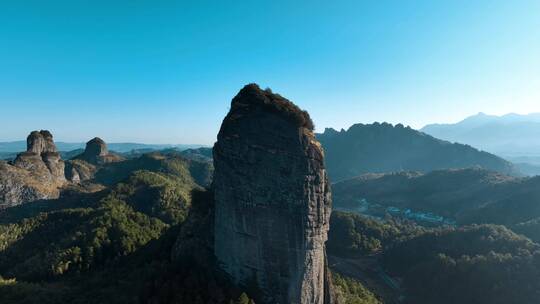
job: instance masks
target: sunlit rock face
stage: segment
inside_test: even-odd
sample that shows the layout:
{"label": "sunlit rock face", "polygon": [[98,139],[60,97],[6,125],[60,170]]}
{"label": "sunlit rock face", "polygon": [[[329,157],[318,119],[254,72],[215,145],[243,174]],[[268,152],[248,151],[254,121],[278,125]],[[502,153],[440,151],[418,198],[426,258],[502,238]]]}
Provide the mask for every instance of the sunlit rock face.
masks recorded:
{"label": "sunlit rock face", "polygon": [[27,152],[35,153],[36,154],[40,154],[49,152],[53,153],[57,151],[56,147],[54,143],[52,134],[46,130],[42,130],[40,131],[35,131],[31,132],[27,139]]}
{"label": "sunlit rock face", "polygon": [[53,136],[48,130],[32,131],[27,138],[27,151],[18,154],[13,163],[0,162],[0,209],[16,205],[41,199],[57,198],[59,195],[59,190],[66,182],[64,173],[65,165],[58,152],[53,140]]}
{"label": "sunlit rock face", "polygon": [[319,304],[332,302],[330,280],[326,263],[325,249],[331,209],[330,187],[324,165],[324,154],[312,131],[313,126],[309,115],[284,98],[267,90],[263,90],[253,84],[243,88],[233,100],[230,111],[224,120],[214,148],[214,160],[215,172],[213,186],[215,197],[215,253],[221,267],[238,284],[245,286],[257,286],[262,303],[286,303]]}
{"label": "sunlit rock face", "polygon": [[52,134],[46,130],[39,131],[33,131],[27,138],[27,151],[19,154],[17,156],[13,163],[16,167],[32,171],[33,174],[40,176],[43,182],[61,182],[65,181],[64,170],[64,163],[60,156],[54,143]]}

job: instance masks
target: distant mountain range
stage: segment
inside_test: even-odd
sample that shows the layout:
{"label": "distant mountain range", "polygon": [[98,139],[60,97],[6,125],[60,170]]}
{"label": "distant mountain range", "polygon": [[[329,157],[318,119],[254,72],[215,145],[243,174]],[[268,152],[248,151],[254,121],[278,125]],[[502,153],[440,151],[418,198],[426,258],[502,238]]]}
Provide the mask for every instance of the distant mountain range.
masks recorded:
{"label": "distant mountain range", "polygon": [[[189,144],[154,144],[132,143],[110,143],[108,146],[110,150],[120,153],[125,153],[133,150],[148,149],[148,151],[153,150],[161,150],[171,148],[176,148],[180,150],[203,147],[205,145]],[[26,151],[26,141],[14,141],[10,142],[0,142],[0,152],[5,154]],[[70,151],[80,149],[84,149],[86,144],[82,142],[78,143],[68,142],[56,142],[56,145],[59,151]]]}
{"label": "distant mountain range", "polygon": [[421,129],[421,131],[441,139],[456,142],[472,145],[478,148],[501,156],[516,162],[518,157],[540,157],[540,113],[536,113],[525,115],[521,115],[512,113],[501,116],[488,115],[483,113],[479,113],[454,124],[430,124]]}
{"label": "distant mountain range", "polygon": [[440,169],[478,167],[511,175],[521,175],[516,167],[511,163],[495,155],[475,149],[471,146],[443,141],[421,132],[399,124],[395,126],[387,123],[376,123],[372,124],[355,124],[347,130],[337,131],[333,129],[326,129],[324,133],[316,135],[325,150],[327,167],[332,183],[366,173],[377,173],[407,171],[419,171],[426,172]]}

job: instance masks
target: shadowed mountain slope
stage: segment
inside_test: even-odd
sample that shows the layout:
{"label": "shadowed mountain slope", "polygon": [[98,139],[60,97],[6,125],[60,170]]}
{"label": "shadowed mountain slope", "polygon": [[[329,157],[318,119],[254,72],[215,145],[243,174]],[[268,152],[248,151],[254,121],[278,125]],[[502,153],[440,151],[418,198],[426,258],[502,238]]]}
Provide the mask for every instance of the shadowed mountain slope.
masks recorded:
{"label": "shadowed mountain slope", "polygon": [[511,163],[501,158],[466,145],[456,144],[441,140],[399,124],[395,126],[385,123],[366,124],[358,124],[351,126],[347,131],[343,130],[339,132],[332,129],[326,129],[324,133],[316,135],[325,149],[326,161],[331,180],[334,182],[366,173],[378,173],[402,171],[419,171],[426,172],[441,169],[479,167],[509,175],[518,175],[519,173]]}

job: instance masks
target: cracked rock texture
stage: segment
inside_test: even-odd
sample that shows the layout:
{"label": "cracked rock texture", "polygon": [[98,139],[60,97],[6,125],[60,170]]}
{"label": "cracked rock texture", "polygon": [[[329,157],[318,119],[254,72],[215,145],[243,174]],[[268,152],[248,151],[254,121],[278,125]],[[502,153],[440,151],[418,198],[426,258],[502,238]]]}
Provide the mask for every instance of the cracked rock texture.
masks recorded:
{"label": "cracked rock texture", "polygon": [[54,143],[52,135],[48,130],[32,131],[27,138],[27,151],[17,155],[16,159],[12,163],[0,162],[0,209],[3,208],[41,199],[47,199],[59,197],[59,188],[65,184],[66,180],[64,174],[65,165],[58,152]]}
{"label": "cracked rock texture", "polygon": [[313,125],[308,114],[284,98],[267,90],[262,90],[254,83],[243,88],[233,100],[230,111],[224,120],[214,148],[214,160],[215,172],[213,184],[215,203],[215,223],[214,250],[220,266],[237,284],[245,286],[256,286],[261,303],[277,303],[320,304],[333,302],[331,282],[326,263],[325,249],[331,209],[330,186],[325,168],[323,150],[313,135]]}
{"label": "cracked rock texture", "polygon": [[13,163],[16,167],[32,171],[41,177],[44,182],[61,182],[65,181],[64,170],[64,163],[59,154],[53,141],[52,134],[48,131],[42,130],[40,131],[33,131],[27,138],[27,151],[19,154],[17,156]]}

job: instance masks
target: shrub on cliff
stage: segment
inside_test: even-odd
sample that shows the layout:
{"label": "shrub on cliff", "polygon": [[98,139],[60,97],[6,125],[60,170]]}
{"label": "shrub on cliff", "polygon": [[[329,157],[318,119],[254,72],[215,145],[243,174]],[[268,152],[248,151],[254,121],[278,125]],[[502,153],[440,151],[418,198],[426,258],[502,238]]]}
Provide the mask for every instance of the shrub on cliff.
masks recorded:
{"label": "shrub on cliff", "polygon": [[263,90],[256,84],[248,84],[232,99],[230,115],[241,115],[249,111],[252,111],[251,107],[259,107],[263,110],[277,114],[299,126],[306,128],[312,131],[314,129],[314,125],[308,113],[297,106],[287,99],[278,94],[273,93],[270,89]]}

